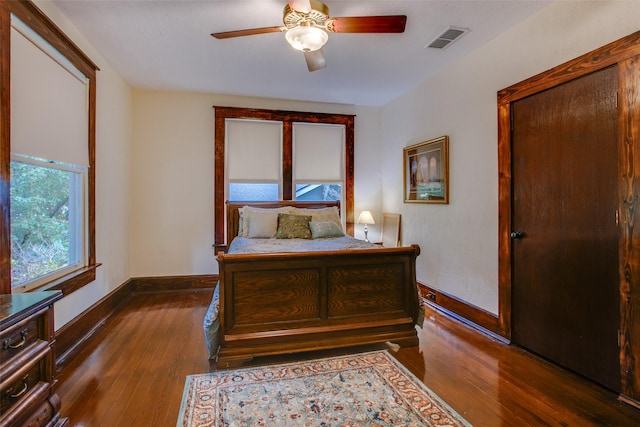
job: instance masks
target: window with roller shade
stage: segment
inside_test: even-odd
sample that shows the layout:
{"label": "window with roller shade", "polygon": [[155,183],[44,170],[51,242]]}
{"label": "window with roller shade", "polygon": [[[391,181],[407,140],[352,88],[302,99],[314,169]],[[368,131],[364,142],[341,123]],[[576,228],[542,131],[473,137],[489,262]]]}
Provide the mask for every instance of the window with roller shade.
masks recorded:
{"label": "window with roller shade", "polygon": [[302,123],[293,123],[293,179],[295,186],[295,199],[303,201],[342,201],[342,188],[344,184],[345,126],[341,125]]}
{"label": "window with roller shade", "polygon": [[[95,137],[90,125],[96,116],[91,106],[95,98],[95,65],[82,63],[76,68],[77,56],[72,62],[49,42],[60,34],[47,33],[43,36],[24,23],[26,15],[32,23],[29,7],[19,3],[16,15],[12,14],[8,40],[10,45],[10,142],[11,156],[9,165],[10,187],[8,202],[10,207],[9,240],[11,270],[10,289],[14,292],[26,291],[44,286],[70,292],[95,279],[94,233],[90,229],[90,214],[93,209],[93,184],[89,179],[92,160],[89,152]],[[57,47],[68,48],[57,40]],[[34,20],[46,19],[35,15]]]}
{"label": "window with roller shade", "polygon": [[[275,201],[281,199],[282,165],[282,122],[242,120],[226,120],[227,148],[227,165],[228,201]],[[295,190],[294,196],[295,200],[314,201],[341,201],[341,189],[343,185],[344,155],[344,126],[319,124],[293,123],[293,154],[292,165]]]}
{"label": "window with roller shade", "polygon": [[[214,143],[215,159],[214,190],[214,250],[226,250],[226,217],[225,201],[294,200],[340,200],[340,208],[347,234],[353,234],[353,175],[354,153],[354,116],[350,115],[215,106],[215,139]],[[333,125],[342,130],[342,142],[343,152],[332,156],[333,166],[327,169],[335,171],[336,167],[341,168],[342,178],[337,181],[335,172],[331,177],[314,174],[303,175],[298,170],[296,182],[295,159],[294,127],[300,124]],[[243,153],[255,154],[256,141],[264,141],[263,135],[245,135],[247,141],[235,147],[245,147],[234,154],[229,155],[235,137],[229,138],[228,132],[237,130],[229,127],[230,122],[250,122],[277,123],[281,133],[278,148],[268,142],[265,146],[273,147],[269,153],[262,151],[259,157],[266,164],[275,165],[273,153],[280,157],[280,180],[276,183],[273,179],[275,169],[271,169],[272,178],[261,177],[244,179],[235,172],[243,170],[238,162],[234,165],[229,163],[243,158]],[[305,158],[316,158],[318,164],[326,163],[324,155],[339,145],[310,145],[306,146],[298,145],[298,156],[309,149],[314,151]],[[230,172],[228,167],[233,167],[235,171]],[[328,147],[323,154],[319,152]]]}
{"label": "window with roller shade", "polygon": [[227,169],[228,201],[275,201],[281,199],[282,163],[282,123],[270,121],[238,120],[227,120],[226,124],[227,146]]}

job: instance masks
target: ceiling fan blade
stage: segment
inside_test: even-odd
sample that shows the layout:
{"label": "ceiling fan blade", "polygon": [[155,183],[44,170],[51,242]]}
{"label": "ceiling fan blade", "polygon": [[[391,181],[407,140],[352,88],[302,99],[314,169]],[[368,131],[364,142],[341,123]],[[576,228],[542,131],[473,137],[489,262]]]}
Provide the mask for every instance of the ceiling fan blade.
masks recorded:
{"label": "ceiling fan blade", "polygon": [[376,16],[354,17],[346,17],[332,18],[333,24],[328,28],[332,31],[338,33],[401,33],[405,30],[407,15],[391,15],[389,16]]}
{"label": "ceiling fan blade", "polygon": [[322,48],[315,51],[305,52],[304,53],[308,69],[311,72],[321,69],[326,67],[326,60]]}
{"label": "ceiling fan blade", "polygon": [[295,11],[305,13],[309,13],[312,9],[311,5],[309,0],[289,0],[288,3],[290,8]]}
{"label": "ceiling fan blade", "polygon": [[273,27],[268,27],[240,30],[215,33],[210,34],[217,39],[223,39],[237,37],[262,34],[277,32],[281,32],[283,27],[277,26]]}

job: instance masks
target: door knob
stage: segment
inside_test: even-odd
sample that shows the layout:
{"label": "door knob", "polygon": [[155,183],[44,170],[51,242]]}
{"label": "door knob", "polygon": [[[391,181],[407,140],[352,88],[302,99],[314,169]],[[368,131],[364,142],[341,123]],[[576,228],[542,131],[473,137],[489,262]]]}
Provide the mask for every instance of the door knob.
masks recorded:
{"label": "door knob", "polygon": [[512,231],[510,235],[512,239],[522,239],[525,235],[525,233],[521,231],[514,231],[513,233]]}

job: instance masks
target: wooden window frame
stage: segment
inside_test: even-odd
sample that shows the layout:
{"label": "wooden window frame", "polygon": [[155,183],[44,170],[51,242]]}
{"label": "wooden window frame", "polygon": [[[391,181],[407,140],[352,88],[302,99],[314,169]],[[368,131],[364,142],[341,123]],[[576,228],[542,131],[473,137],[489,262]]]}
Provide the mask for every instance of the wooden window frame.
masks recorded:
{"label": "wooden window frame", "polygon": [[87,265],[59,279],[46,287],[50,290],[61,290],[66,295],[95,280],[97,267],[95,246],[95,172],[96,73],[99,69],[35,4],[28,0],[12,1],[1,0],[0,5],[0,182],[0,294],[12,293],[11,282],[11,240],[10,217],[10,112],[11,100],[10,95],[11,39],[11,15],[14,15],[55,48],[89,79],[88,150],[89,159],[87,206],[88,212]]}
{"label": "wooden window frame", "polygon": [[215,154],[214,195],[214,247],[216,252],[225,251],[227,247],[225,225],[225,150],[226,130],[225,123],[228,119],[266,120],[283,122],[283,141],[282,200],[293,200],[293,167],[292,163],[293,127],[293,122],[340,125],[345,125],[345,151],[344,204],[341,208],[344,212],[346,223],[346,230],[347,234],[353,235],[354,221],[354,128],[355,115],[315,113],[275,110],[214,106],[215,116],[214,122],[215,128],[214,146]]}

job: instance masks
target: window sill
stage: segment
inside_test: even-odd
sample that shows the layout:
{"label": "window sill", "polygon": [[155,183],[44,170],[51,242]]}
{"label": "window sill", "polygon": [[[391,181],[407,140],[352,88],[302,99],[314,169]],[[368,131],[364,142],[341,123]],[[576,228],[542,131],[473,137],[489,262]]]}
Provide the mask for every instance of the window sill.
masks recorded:
{"label": "window sill", "polygon": [[102,264],[98,263],[93,265],[84,267],[44,285],[33,290],[33,291],[54,290],[61,290],[64,297],[79,289],[95,280],[96,276],[96,269]]}

